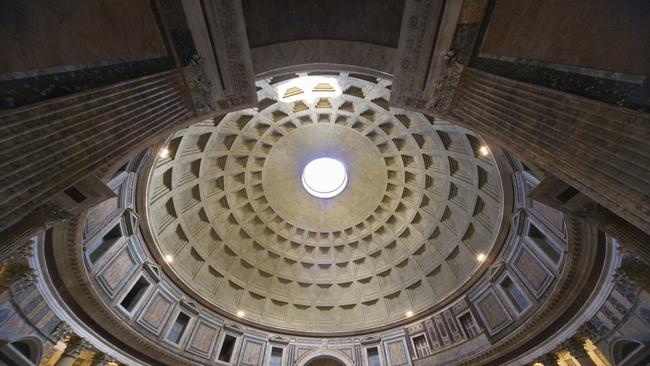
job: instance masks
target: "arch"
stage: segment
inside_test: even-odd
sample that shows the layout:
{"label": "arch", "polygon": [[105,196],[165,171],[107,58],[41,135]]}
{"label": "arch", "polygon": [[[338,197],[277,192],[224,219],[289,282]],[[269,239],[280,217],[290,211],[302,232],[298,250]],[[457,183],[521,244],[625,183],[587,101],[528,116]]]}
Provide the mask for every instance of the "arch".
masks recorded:
{"label": "arch", "polygon": [[610,351],[611,356],[613,361],[615,365],[621,365],[627,359],[632,355],[636,353],[643,348],[643,343],[633,339],[619,339],[612,343]]}
{"label": "arch", "polygon": [[338,363],[343,366],[353,366],[353,364],[347,355],[340,351],[336,350],[324,349],[320,349],[309,352],[298,359],[295,365],[298,366],[309,366],[313,361],[324,360],[330,360]]}
{"label": "arch", "polygon": [[309,361],[309,363],[305,366],[341,366],[344,365],[337,360],[333,358],[327,357],[323,357],[325,358],[319,358]]}
{"label": "arch", "polygon": [[42,356],[42,343],[38,338],[32,337],[23,338],[4,343],[0,348],[0,357],[13,361],[16,365],[25,366],[37,365],[40,363]]}

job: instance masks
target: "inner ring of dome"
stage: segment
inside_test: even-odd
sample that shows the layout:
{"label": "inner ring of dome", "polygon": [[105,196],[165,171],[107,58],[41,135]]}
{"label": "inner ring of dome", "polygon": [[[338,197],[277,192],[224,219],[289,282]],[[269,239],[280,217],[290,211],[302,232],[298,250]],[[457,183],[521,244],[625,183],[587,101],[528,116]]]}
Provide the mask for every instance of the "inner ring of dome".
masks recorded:
{"label": "inner ring of dome", "polygon": [[347,184],[347,173],[345,167],[340,161],[330,158],[318,158],[308,163],[303,170],[302,177],[302,183],[305,190],[313,196],[320,198],[331,198],[341,193],[345,188]]}

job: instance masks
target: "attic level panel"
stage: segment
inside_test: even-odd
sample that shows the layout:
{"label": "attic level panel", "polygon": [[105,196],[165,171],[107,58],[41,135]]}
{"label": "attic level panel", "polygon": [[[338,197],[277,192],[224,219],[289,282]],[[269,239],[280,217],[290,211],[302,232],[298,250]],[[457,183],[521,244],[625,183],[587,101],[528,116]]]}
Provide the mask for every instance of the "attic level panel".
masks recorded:
{"label": "attic level panel", "polygon": [[65,67],[114,64],[146,59],[165,57],[167,53],[152,10],[148,1],[114,0],[109,5],[100,0],[94,0],[53,2],[41,0],[6,2],[0,13],[0,23],[2,27],[0,34],[0,43],[3,47],[3,55],[0,59],[0,74],[50,70]]}
{"label": "attic level panel", "polygon": [[650,71],[650,51],[647,46],[647,41],[650,36],[650,2],[641,0],[623,0],[619,1],[601,0],[550,0],[542,2],[534,0],[497,0],[494,5],[489,25],[479,53],[484,54],[539,61],[563,65],[572,65],[587,68],[620,72],[637,75],[647,75]]}
{"label": "attic level panel", "polygon": [[405,0],[334,0],[322,1],[300,0],[244,0],[243,5],[247,31],[250,47],[255,48],[283,42],[311,39],[320,39],[356,41],[394,48],[397,48]]}

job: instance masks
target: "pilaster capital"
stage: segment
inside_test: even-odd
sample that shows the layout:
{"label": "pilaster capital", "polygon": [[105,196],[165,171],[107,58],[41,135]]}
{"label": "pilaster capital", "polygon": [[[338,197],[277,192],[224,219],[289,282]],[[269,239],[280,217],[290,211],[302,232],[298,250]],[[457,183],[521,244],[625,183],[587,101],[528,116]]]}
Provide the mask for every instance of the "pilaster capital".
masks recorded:
{"label": "pilaster capital", "polygon": [[20,275],[13,283],[11,286],[12,290],[17,293],[35,285],[37,281],[37,276],[34,270],[30,268],[25,272]]}
{"label": "pilaster capital", "polygon": [[19,263],[33,256],[34,241],[31,239],[26,239],[9,248],[5,251],[0,253],[0,265],[6,265],[12,263]]}
{"label": "pilaster capital", "polygon": [[59,221],[68,220],[73,218],[75,216],[70,212],[55,204],[47,203],[36,208],[31,214],[34,220],[38,221],[42,223],[47,227],[49,227]]}
{"label": "pilaster capital", "polygon": [[535,362],[543,364],[545,366],[557,366],[558,364],[559,358],[555,352],[550,352],[552,353],[547,353],[538,357],[535,361]]}
{"label": "pilaster capital", "polygon": [[73,333],[72,329],[70,327],[65,321],[61,321],[50,334],[49,337],[55,344],[67,336],[72,335]]}
{"label": "pilaster capital", "polygon": [[89,348],[92,345],[84,339],[79,337],[76,337],[71,339],[68,343],[64,352],[63,351],[64,355],[72,357],[78,357],[81,352],[85,349]]}
{"label": "pilaster capital", "polygon": [[634,282],[646,289],[650,289],[650,267],[635,254],[624,249],[620,251],[621,253],[621,265],[616,269],[615,278],[617,282],[624,282],[628,285],[633,285]]}
{"label": "pilaster capital", "polygon": [[576,358],[580,358],[589,357],[587,352],[584,347],[585,342],[583,337],[573,337],[568,339],[561,344],[561,347],[570,353]]}
{"label": "pilaster capital", "polygon": [[198,114],[203,114],[215,111],[219,109],[216,101],[217,97],[217,93],[214,89],[214,87],[204,72],[204,68],[205,60],[197,55],[194,56],[188,66],[183,68],[182,70],[184,78],[189,89],[192,101]]}
{"label": "pilaster capital", "polygon": [[108,355],[104,353],[98,353],[94,358],[92,362],[92,366],[105,366],[109,364],[110,363],[115,363],[116,361],[115,359]]}
{"label": "pilaster capital", "polygon": [[589,203],[574,212],[575,216],[596,225],[600,225],[605,222],[609,221],[612,217],[612,213],[604,207],[596,203]]}

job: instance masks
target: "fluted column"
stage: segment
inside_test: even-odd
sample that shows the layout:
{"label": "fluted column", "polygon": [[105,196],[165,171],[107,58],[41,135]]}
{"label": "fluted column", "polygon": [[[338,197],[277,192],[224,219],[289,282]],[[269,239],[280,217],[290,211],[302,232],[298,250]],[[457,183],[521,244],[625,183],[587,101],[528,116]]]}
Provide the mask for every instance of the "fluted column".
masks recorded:
{"label": "fluted column", "polygon": [[562,347],[567,351],[579,362],[580,366],[597,366],[588,353],[584,347],[585,346],[585,342],[584,338],[574,337],[569,339],[562,344]]}
{"label": "fluted column", "polygon": [[650,146],[647,142],[647,137],[650,132],[650,115],[615,106],[597,102],[575,95],[494,75],[467,66],[464,71],[452,104],[451,113],[459,124],[480,134],[488,141],[494,141],[514,155],[539,166],[597,202],[645,233],[650,234],[650,197],[648,191],[648,182],[650,178]]}
{"label": "fluted column", "polygon": [[553,353],[548,353],[543,355],[539,357],[535,360],[535,363],[540,363],[545,366],[557,366],[558,364],[559,358],[555,352],[551,352]]}
{"label": "fluted column", "polygon": [[36,235],[57,223],[73,217],[70,212],[52,204],[47,204],[37,208],[19,221],[2,232],[0,234],[3,239],[0,245],[0,261],[6,261],[15,256],[15,252],[19,250]]}
{"label": "fluted column", "polygon": [[598,226],[599,229],[613,237],[624,247],[629,251],[635,254],[641,261],[650,267],[650,246],[646,245],[650,242],[650,235],[644,232],[637,227],[624,220],[610,211],[601,206],[596,204],[592,204],[577,212],[577,216],[582,218]]}
{"label": "fluted column", "polygon": [[75,361],[80,354],[83,350],[89,347],[89,344],[82,338],[77,337],[71,339],[68,343],[64,352],[61,358],[57,362],[54,366],[72,366]]}

